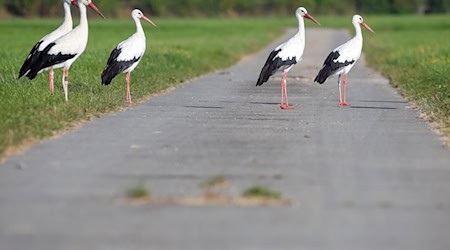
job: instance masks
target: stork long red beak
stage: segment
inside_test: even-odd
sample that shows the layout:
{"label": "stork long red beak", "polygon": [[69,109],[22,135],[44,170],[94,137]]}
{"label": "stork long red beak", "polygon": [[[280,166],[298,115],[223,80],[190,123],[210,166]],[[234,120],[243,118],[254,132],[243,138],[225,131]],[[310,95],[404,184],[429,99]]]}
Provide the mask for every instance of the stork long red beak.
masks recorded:
{"label": "stork long red beak", "polygon": [[155,28],[156,26],[157,25],[150,20],[150,19],[145,16],[142,16],[142,19],[147,22],[154,26]]}
{"label": "stork long red beak", "polygon": [[376,33],[364,22],[362,22],[361,25],[368,30],[373,33]]}
{"label": "stork long red beak", "polygon": [[321,25],[317,20],[308,13],[306,13],[305,16],[305,18],[307,18],[311,20],[315,23],[319,25]]}
{"label": "stork long red beak", "polygon": [[95,5],[95,4],[91,2],[88,6],[103,18],[105,19],[105,17]]}
{"label": "stork long red beak", "polygon": [[76,0],[72,0],[71,3],[73,5],[77,7],[79,7],[78,2]]}

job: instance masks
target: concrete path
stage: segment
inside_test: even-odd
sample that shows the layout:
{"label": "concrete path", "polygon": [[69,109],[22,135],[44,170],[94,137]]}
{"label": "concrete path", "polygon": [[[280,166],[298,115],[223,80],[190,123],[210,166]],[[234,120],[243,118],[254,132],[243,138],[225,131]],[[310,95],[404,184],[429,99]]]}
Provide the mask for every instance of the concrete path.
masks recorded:
{"label": "concrete path", "polygon": [[[274,79],[260,87],[255,87],[255,82],[268,53],[268,49],[239,63],[230,69],[195,80],[166,95],[156,97],[137,107],[93,121],[70,133],[35,146],[23,155],[11,159],[0,167],[0,250],[88,250],[130,250],[139,249],[172,250],[227,249],[234,250],[315,249],[364,250],[368,249],[417,250],[450,250],[450,152],[384,78],[360,61],[349,76],[349,101],[354,107],[339,108],[336,78],[323,85],[312,84],[312,80],[329,51],[350,36],[344,30],[307,30],[307,46],[303,61],[291,72],[288,84],[290,100],[297,108],[293,111],[283,111],[278,108],[280,88],[278,80]],[[231,185],[222,192],[226,195],[237,197],[247,188],[256,185],[266,186],[295,201],[293,206],[222,206],[130,205],[122,200],[127,189],[138,184],[146,185],[155,197],[194,197],[203,195],[201,183],[217,175],[224,175]]]}

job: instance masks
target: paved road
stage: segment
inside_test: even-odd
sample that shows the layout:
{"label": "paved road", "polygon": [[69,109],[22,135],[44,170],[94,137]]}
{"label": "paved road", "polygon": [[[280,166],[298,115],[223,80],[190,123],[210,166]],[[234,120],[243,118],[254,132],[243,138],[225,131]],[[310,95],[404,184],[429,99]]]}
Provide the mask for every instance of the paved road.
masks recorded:
{"label": "paved road", "polygon": [[[350,36],[345,31],[329,30],[308,30],[306,51],[303,62],[291,72],[288,85],[291,101],[297,108],[293,111],[281,111],[278,107],[280,87],[277,79],[257,88],[255,82],[268,50],[244,60],[230,69],[192,81],[174,91],[122,112],[98,119],[60,137],[35,146],[22,156],[13,158],[0,167],[0,249],[10,250],[141,249],[173,250],[226,249],[239,250],[286,249],[399,250],[450,250],[450,152],[410,107],[379,74],[365,66],[362,60],[351,73],[349,83],[349,98],[352,108],[339,108],[336,79],[321,86],[312,83],[312,79],[329,51]],[[157,197],[190,197],[202,195],[201,182],[218,175],[224,175],[231,184],[223,193],[238,197],[242,191],[253,185],[264,185],[295,201],[294,206],[191,206],[153,205],[131,206],[120,200],[129,187],[142,183]]]}

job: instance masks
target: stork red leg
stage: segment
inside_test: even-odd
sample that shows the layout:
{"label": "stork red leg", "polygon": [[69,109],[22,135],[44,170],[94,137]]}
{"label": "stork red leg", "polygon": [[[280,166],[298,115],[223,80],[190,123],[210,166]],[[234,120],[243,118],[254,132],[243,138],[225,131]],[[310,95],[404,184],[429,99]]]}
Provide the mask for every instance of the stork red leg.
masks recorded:
{"label": "stork red leg", "polygon": [[343,97],[344,99],[343,104],[342,102],[341,106],[351,106],[350,104],[346,102],[346,98],[347,84],[347,74],[344,74],[344,97]]}
{"label": "stork red leg", "polygon": [[[288,101],[287,89],[286,78],[287,76],[287,72],[285,72],[283,73],[282,84],[282,102],[280,106],[281,109],[291,110],[295,109],[291,106],[289,106]],[[283,99],[283,95],[286,101],[286,105],[284,105]]]}
{"label": "stork red leg", "polygon": [[63,86],[65,97],[65,101],[68,102],[68,81],[69,69],[64,68],[63,71]]}
{"label": "stork red leg", "polygon": [[51,68],[49,74],[49,88],[51,93],[53,94],[54,92],[54,73],[53,68]]}
{"label": "stork red leg", "polygon": [[341,106],[343,105],[342,90],[341,75],[339,75],[338,78],[338,82],[339,98],[339,105]]}
{"label": "stork red leg", "polygon": [[126,75],[126,100],[128,104],[133,104],[131,99],[130,86],[130,73],[129,71]]}
{"label": "stork red leg", "polygon": [[281,97],[280,108],[283,109],[284,107],[284,82],[282,78],[281,83]]}
{"label": "stork red leg", "polygon": [[294,108],[293,106],[289,106],[288,100],[287,87],[286,81],[285,80],[284,86],[284,90],[286,101],[286,107],[285,105],[284,109],[289,110],[293,110]]}

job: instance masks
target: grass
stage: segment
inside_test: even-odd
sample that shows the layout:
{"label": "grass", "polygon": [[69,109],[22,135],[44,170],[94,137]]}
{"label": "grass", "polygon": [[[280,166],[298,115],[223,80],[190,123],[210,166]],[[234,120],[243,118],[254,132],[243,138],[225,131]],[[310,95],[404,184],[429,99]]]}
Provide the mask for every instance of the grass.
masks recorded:
{"label": "grass", "polygon": [[281,194],[277,192],[271,190],[265,187],[261,186],[254,186],[244,191],[242,195],[245,198],[256,198],[273,199],[278,200],[276,199],[281,199]]}
{"label": "grass", "polygon": [[[368,33],[364,33],[365,41],[364,53],[369,64],[380,71],[389,78],[394,86],[398,88],[401,93],[417,105],[420,110],[445,133],[446,137],[450,139],[450,38],[450,16],[369,16],[364,19],[377,33],[373,35]],[[321,18],[320,20],[326,27],[351,27],[349,20],[340,18]]]}
{"label": "grass", "polygon": [[[116,78],[110,86],[101,86],[100,75],[113,48],[135,31],[134,23],[130,20],[95,20],[90,23],[90,38],[86,51],[72,67],[69,79],[69,103],[64,102],[62,87],[60,82],[61,70],[57,70],[55,76],[55,95],[50,95],[48,88],[47,73],[40,74],[33,82],[26,79],[17,80],[18,71],[31,47],[43,36],[59,25],[59,20],[8,20],[0,22],[2,49],[0,53],[0,159],[10,150],[27,142],[47,138],[68,128],[84,120],[89,120],[106,112],[116,111],[125,106],[125,80],[123,75]],[[134,101],[145,99],[151,95],[178,84],[194,77],[232,65],[244,55],[258,50],[284,31],[283,24],[284,20],[242,19],[156,19],[157,28],[144,24],[147,37],[147,51],[139,66],[132,75],[131,93]],[[292,17],[289,22],[295,23]]]}
{"label": "grass", "polygon": [[200,185],[203,188],[207,190],[218,188],[223,188],[228,186],[229,184],[229,183],[226,177],[222,175],[217,175],[219,176],[215,176],[208,179]]}
{"label": "grass", "polygon": [[450,136],[450,41],[450,20],[448,16],[436,17],[412,17],[408,18],[394,17],[386,17],[378,19],[376,26],[379,31],[374,39],[369,40],[367,58],[370,64],[382,72],[390,78],[394,86],[398,87],[403,94],[416,103],[421,110],[425,112],[432,121],[438,123],[443,130]]}
{"label": "grass", "polygon": [[150,196],[150,192],[144,185],[140,184],[139,184],[128,189],[126,193],[127,198],[132,199],[140,199],[145,198]]}

